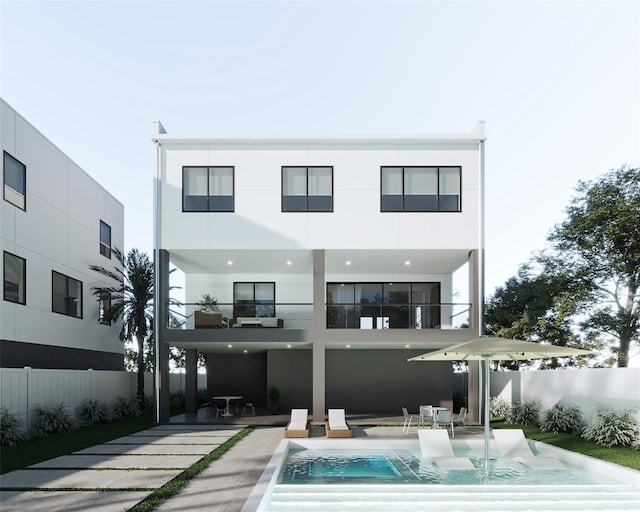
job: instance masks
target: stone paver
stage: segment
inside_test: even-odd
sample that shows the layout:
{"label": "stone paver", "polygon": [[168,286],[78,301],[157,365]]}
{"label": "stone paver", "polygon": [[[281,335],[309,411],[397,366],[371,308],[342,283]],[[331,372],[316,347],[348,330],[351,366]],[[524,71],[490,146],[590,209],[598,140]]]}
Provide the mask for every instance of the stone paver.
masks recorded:
{"label": "stone paver", "polygon": [[54,468],[60,469],[65,468],[104,469],[109,468],[114,469],[163,469],[186,468],[194,464],[203,457],[199,455],[155,455],[73,455],[63,456],[48,460],[31,466],[31,468],[43,469]]}
{"label": "stone paver", "polygon": [[133,437],[143,436],[152,437],[164,437],[168,436],[177,437],[224,437],[228,438],[231,437],[243,429],[225,430],[201,430],[194,431],[187,429],[171,429],[173,430],[157,429],[154,428],[142,431],[132,434]]}
{"label": "stone paver", "polygon": [[14,490],[19,489],[32,489],[36,488],[43,489],[101,489],[127,488],[138,489],[152,489],[162,486],[183,470],[104,470],[44,469],[28,469],[11,472],[0,476],[0,484],[2,488]]}
{"label": "stone paver", "polygon": [[206,455],[214,449],[224,442],[224,439],[212,444],[202,445],[171,445],[149,444],[144,445],[122,444],[104,444],[91,447],[75,452],[74,455],[112,454],[133,455]]}
{"label": "stone paver", "polygon": [[221,444],[216,440],[221,439],[226,440],[235,434],[231,434],[227,436],[215,437],[211,436],[207,437],[199,436],[195,437],[183,436],[137,436],[133,435],[129,436],[125,436],[108,442],[105,444],[132,444],[136,445],[145,444],[163,444],[167,445],[182,444],[190,444],[213,445]]}
{"label": "stone paver", "polygon": [[141,491],[130,492],[116,491],[106,491],[102,492],[90,491],[76,491],[72,492],[64,491],[0,491],[0,512],[7,512],[23,511],[34,512],[106,512],[125,511],[146,497],[149,492]]}

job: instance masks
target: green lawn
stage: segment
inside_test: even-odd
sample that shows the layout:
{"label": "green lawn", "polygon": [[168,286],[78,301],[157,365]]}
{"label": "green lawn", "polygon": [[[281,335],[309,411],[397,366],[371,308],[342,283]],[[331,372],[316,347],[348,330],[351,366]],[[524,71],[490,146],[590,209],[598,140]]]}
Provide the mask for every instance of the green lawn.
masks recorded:
{"label": "green lawn", "polygon": [[101,423],[81,428],[74,432],[49,434],[44,437],[20,443],[14,446],[0,446],[0,474],[24,468],[29,466],[61,455],[65,455],[98,444],[153,427],[152,415],[148,414],[135,418],[127,418],[109,423]]}
{"label": "green lawn", "polygon": [[631,447],[604,447],[593,442],[584,440],[577,434],[558,433],[560,434],[542,432],[538,427],[527,425],[517,425],[505,423],[504,421],[491,421],[491,428],[519,428],[523,430],[526,437],[538,441],[613,463],[640,471],[640,452]]}

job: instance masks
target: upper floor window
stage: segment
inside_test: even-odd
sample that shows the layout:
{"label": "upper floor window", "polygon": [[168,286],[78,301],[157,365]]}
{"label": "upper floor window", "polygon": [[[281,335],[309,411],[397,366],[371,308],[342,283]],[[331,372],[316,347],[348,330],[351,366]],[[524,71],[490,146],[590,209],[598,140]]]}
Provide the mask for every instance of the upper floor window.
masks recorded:
{"label": "upper floor window", "polygon": [[26,210],[26,166],[5,151],[4,153],[3,165],[4,187],[4,199],[22,210]]}
{"label": "upper floor window", "polygon": [[100,221],[100,254],[110,259],[111,257],[111,227],[103,221]]}
{"label": "upper floor window", "polygon": [[282,167],[282,212],[333,212],[333,167]]}
{"label": "upper floor window", "polygon": [[183,167],[183,212],[207,211],[212,212],[234,212],[234,167]]}
{"label": "upper floor window", "polygon": [[275,282],[234,282],[234,318],[241,317],[275,317]]}
{"label": "upper floor window", "polygon": [[3,258],[4,280],[4,300],[21,304],[26,304],[26,259],[4,251]]}
{"label": "upper floor window", "polygon": [[110,323],[107,319],[107,313],[111,308],[111,293],[103,290],[100,294],[98,305],[98,319],[100,324],[110,325]]}
{"label": "upper floor window", "polygon": [[435,212],[439,211],[452,212],[461,212],[461,167],[381,167],[381,212]]}
{"label": "upper floor window", "polygon": [[82,318],[82,282],[52,270],[52,311],[58,313],[79,318]]}

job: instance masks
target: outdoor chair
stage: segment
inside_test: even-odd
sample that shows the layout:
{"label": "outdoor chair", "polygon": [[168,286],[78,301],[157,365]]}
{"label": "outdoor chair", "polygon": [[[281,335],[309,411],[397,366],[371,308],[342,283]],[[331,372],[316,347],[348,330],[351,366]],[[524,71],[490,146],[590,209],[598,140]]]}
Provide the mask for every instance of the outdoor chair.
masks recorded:
{"label": "outdoor chair", "polygon": [[402,407],[403,416],[404,416],[403,432],[404,434],[408,434],[411,424],[411,422],[415,419],[418,424],[420,421],[420,417],[417,415],[408,412],[408,410],[406,407]]}
{"label": "outdoor chair", "polygon": [[423,426],[426,424],[433,425],[433,409],[431,405],[424,405],[419,408],[420,421],[420,425]]}
{"label": "outdoor chair", "polygon": [[328,419],[325,423],[326,436],[330,438],[352,438],[352,431],[345,418],[345,409],[328,409]]}
{"label": "outdoor chair", "polygon": [[225,400],[215,399],[213,401],[213,405],[215,412],[215,416],[216,418],[221,415],[224,414],[227,410],[227,404]]}
{"label": "outdoor chair", "polygon": [[465,469],[475,469],[471,461],[468,457],[460,456],[456,456],[454,452],[449,438],[445,430],[431,429],[418,429],[418,435],[421,453],[422,458],[426,459],[442,469],[452,470]]}
{"label": "outdoor chair", "polygon": [[310,423],[308,419],[308,409],[292,409],[290,422],[287,425],[284,430],[284,438],[308,438],[310,434]]}
{"label": "outdoor chair", "polygon": [[452,412],[448,410],[439,410],[436,414],[435,423],[435,427],[438,428],[444,426],[446,431],[447,426],[451,426],[451,434],[454,438],[454,427],[452,417]]}
{"label": "outdoor chair", "polygon": [[534,469],[566,469],[566,466],[556,458],[550,457],[536,456],[531,449],[528,442],[521,429],[493,429],[493,434],[496,445],[501,456],[506,457],[512,457],[514,460]]}
{"label": "outdoor chair", "polygon": [[460,425],[465,428],[465,421],[466,411],[467,411],[465,407],[461,407],[459,413],[452,416],[452,421],[454,425]]}
{"label": "outdoor chair", "polygon": [[251,415],[254,416],[256,415],[255,408],[255,400],[253,399],[249,399],[242,404],[242,416],[243,416],[247,415],[244,413],[248,410],[251,411]]}

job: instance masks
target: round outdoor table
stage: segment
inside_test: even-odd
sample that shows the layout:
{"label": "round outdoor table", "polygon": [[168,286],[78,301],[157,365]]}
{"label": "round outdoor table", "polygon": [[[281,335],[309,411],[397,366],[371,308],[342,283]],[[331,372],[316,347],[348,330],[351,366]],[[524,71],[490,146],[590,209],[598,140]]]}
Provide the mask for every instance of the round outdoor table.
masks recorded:
{"label": "round outdoor table", "polygon": [[211,398],[216,399],[223,399],[226,401],[226,405],[225,412],[221,415],[224,417],[229,417],[234,415],[229,411],[229,404],[230,400],[239,400],[243,398],[242,396],[228,396],[224,395],[226,396],[214,396]]}

